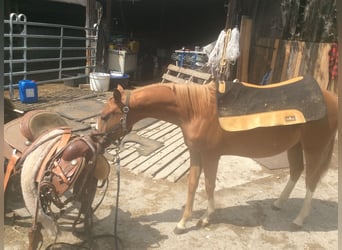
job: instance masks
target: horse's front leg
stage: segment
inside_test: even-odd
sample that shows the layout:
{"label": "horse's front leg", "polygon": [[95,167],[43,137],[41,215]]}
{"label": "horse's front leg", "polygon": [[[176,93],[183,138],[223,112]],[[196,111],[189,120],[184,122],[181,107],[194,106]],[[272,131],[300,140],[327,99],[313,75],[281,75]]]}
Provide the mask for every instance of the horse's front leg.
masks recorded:
{"label": "horse's front leg", "polygon": [[205,179],[205,187],[208,201],[208,205],[207,210],[202,216],[199,221],[198,220],[197,226],[206,226],[209,224],[210,216],[214,213],[215,209],[214,193],[215,189],[216,178],[219,159],[219,156],[214,155],[210,155],[209,153],[202,157],[202,163]]}
{"label": "horse's front leg", "polygon": [[175,235],[176,234],[180,234],[185,233],[186,229],[186,223],[191,216],[192,214],[193,207],[196,190],[198,185],[199,179],[201,172],[201,166],[199,154],[197,154],[190,152],[190,169],[188,179],[188,190],[187,199],[185,207],[182,218],[181,219],[174,230]]}

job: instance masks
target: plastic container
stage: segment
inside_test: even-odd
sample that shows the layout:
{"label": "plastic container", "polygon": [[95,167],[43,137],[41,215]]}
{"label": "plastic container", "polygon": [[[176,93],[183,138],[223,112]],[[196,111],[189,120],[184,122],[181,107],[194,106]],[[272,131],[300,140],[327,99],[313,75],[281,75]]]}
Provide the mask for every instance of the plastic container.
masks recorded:
{"label": "plastic container", "polygon": [[89,74],[90,89],[94,91],[107,91],[109,90],[110,78],[110,74],[98,72],[93,72]]}
{"label": "plastic container", "polygon": [[110,73],[111,77],[110,75],[111,79],[113,77],[121,77],[125,74],[119,71],[110,71]]}
{"label": "plastic container", "polygon": [[110,77],[110,90],[114,89],[115,87],[116,89],[119,84],[124,88],[127,88],[130,76],[128,74],[122,73],[111,72]]}
{"label": "plastic container", "polygon": [[36,82],[35,82],[31,80],[21,80],[18,82],[19,88],[19,97],[21,102],[26,103],[33,103],[38,102],[38,90]]}

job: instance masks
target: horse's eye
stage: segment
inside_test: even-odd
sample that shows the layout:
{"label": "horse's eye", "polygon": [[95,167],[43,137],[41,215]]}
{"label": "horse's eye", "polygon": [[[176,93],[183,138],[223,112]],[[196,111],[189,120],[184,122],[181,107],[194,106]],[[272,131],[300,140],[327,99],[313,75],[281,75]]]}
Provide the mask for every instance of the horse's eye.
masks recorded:
{"label": "horse's eye", "polygon": [[100,119],[101,117],[101,120],[106,121],[108,120],[109,116],[108,114],[104,115],[101,115]]}

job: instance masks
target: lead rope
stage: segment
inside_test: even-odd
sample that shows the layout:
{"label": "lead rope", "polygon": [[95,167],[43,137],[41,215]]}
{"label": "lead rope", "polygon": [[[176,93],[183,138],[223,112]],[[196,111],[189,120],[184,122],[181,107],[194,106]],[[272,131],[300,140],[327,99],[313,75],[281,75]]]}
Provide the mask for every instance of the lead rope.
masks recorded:
{"label": "lead rope", "polygon": [[120,167],[121,169],[120,162],[120,158],[119,154],[120,150],[120,142],[118,142],[118,144],[116,148],[116,153],[114,157],[113,158],[113,162],[114,162],[116,166],[117,184],[117,188],[116,203],[115,216],[114,229],[115,247],[116,250],[119,250],[117,232],[118,213],[119,202],[120,188]]}
{"label": "lead rope", "polygon": [[[120,148],[121,138],[115,142],[116,146],[115,148],[115,152],[116,152],[113,158],[113,162],[114,162],[116,166],[117,184],[116,206],[115,211],[114,234],[115,242],[115,250],[119,250],[117,231],[118,217],[119,200],[120,190],[120,167],[121,169],[120,160],[120,154],[119,156]],[[124,131],[125,134],[127,134],[127,115],[129,111],[129,106],[130,92],[129,92],[126,99],[126,105],[122,108],[123,116],[122,120],[121,121]]]}

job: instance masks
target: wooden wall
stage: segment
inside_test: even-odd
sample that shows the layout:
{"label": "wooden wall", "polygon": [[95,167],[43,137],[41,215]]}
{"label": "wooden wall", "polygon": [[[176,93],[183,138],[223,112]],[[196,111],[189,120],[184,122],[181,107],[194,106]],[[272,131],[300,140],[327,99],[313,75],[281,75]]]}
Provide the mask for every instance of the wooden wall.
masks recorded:
{"label": "wooden wall", "polygon": [[251,47],[251,52],[249,62],[248,81],[252,83],[260,84],[265,74],[271,71],[270,77],[267,83],[273,83],[292,78],[297,76],[309,74],[315,77],[315,78],[323,88],[327,88],[329,81],[329,53],[332,43],[318,43],[298,41],[293,41],[265,38],[259,37]]}

